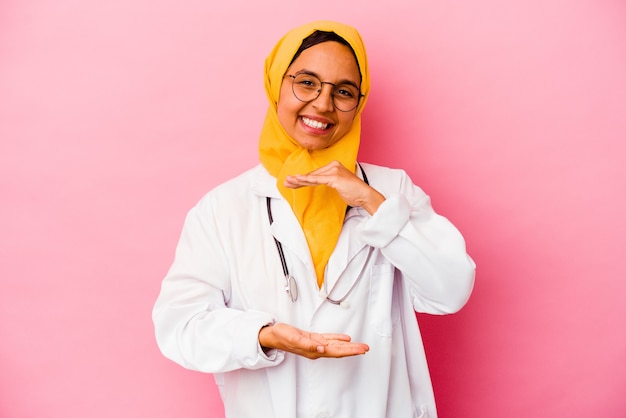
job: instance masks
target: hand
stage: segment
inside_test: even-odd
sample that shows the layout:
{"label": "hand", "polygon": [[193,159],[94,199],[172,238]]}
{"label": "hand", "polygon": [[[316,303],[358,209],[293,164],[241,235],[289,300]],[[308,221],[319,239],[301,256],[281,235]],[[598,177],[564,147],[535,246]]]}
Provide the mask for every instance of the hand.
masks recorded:
{"label": "hand", "polygon": [[287,324],[281,323],[276,324],[264,327],[259,331],[259,341],[262,347],[267,348],[273,348],[293,353],[311,359],[326,357],[338,358],[364,354],[369,350],[369,346],[363,343],[352,343],[349,335],[328,333],[324,334],[307,332]]}
{"label": "hand", "polygon": [[334,161],[307,174],[298,174],[291,176],[287,176],[284,185],[289,188],[296,188],[308,186],[326,185],[336,190],[344,201],[350,206],[363,208],[372,216],[385,199],[383,195],[363,181],[337,161]]}

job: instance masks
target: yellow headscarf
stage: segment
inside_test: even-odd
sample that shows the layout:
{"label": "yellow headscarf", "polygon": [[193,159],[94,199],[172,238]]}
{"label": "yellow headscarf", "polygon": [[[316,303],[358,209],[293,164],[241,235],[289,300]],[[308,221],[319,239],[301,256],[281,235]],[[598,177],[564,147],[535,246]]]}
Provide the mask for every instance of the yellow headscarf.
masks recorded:
{"label": "yellow headscarf", "polygon": [[[259,147],[260,161],[272,176],[277,177],[277,187],[284,198],[288,201],[304,232],[316,271],[318,286],[322,285],[327,262],[336,245],[343,223],[347,205],[335,190],[324,185],[291,189],[285,187],[284,182],[287,175],[306,174],[335,160],[339,161],[348,169],[354,172],[360,140],[360,116],[368,96],[370,85],[365,47],[360,35],[354,28],[344,24],[328,21],[317,21],[296,28],[287,33],[277,44],[266,59],[265,66],[265,89],[270,103],[260,137]],[[355,52],[362,78],[361,89],[362,97],[350,131],[343,137],[328,148],[312,151],[303,148],[285,132],[278,119],[277,107],[282,81],[292,59],[304,39],[317,30],[333,32],[345,39]]]}

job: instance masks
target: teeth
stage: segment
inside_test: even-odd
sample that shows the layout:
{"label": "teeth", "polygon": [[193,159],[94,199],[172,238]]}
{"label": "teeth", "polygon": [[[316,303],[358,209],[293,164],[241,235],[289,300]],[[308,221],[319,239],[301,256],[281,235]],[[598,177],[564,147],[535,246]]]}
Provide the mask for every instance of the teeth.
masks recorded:
{"label": "teeth", "polygon": [[304,117],[302,117],[302,122],[303,120],[304,124],[310,127],[317,129],[327,129],[329,125],[328,123],[324,123],[317,121]]}

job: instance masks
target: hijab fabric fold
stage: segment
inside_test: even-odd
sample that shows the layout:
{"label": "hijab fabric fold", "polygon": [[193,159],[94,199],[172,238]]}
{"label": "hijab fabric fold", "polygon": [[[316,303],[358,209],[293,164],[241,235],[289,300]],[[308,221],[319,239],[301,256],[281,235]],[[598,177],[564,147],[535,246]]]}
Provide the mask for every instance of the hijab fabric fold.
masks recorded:
{"label": "hijab fabric fold", "polygon": [[[278,190],[290,205],[300,224],[305,235],[315,268],[318,286],[322,286],[326,264],[336,245],[343,223],[347,205],[335,190],[324,185],[294,189],[285,188],[284,183],[287,175],[306,174],[335,160],[339,161],[348,169],[354,172],[360,140],[360,116],[369,92],[369,76],[365,48],[360,35],[353,27],[332,21],[317,21],[300,26],[290,31],[279,41],[265,61],[265,90],[270,103],[260,136],[259,147],[260,161],[270,174],[276,178]],[[293,57],[304,39],[317,30],[333,32],[345,39],[351,46],[355,53],[361,74],[361,92],[363,96],[357,109],[352,127],[340,140],[325,149],[310,151],[302,147],[286,133],[278,119],[277,106],[283,79]]]}

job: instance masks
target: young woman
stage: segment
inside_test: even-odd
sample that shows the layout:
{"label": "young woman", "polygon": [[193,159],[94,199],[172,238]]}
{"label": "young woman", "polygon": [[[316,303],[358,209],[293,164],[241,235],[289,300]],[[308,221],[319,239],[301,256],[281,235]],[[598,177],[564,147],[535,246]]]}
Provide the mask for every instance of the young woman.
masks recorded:
{"label": "young woman", "polygon": [[165,356],[188,368],[214,374],[228,417],[436,417],[435,403],[415,311],[437,314],[454,313],[466,303],[473,286],[475,265],[466,252],[463,237],[447,219],[434,213],[428,196],[410,180],[404,171],[356,162],[360,136],[360,116],[367,100],[370,84],[365,49],[358,31],[344,24],[322,21],[303,25],[284,35],[266,60],[265,85],[270,104],[259,142],[260,165],[210,191],[187,215],[173,265],[164,280],[153,314],[158,344]]}

